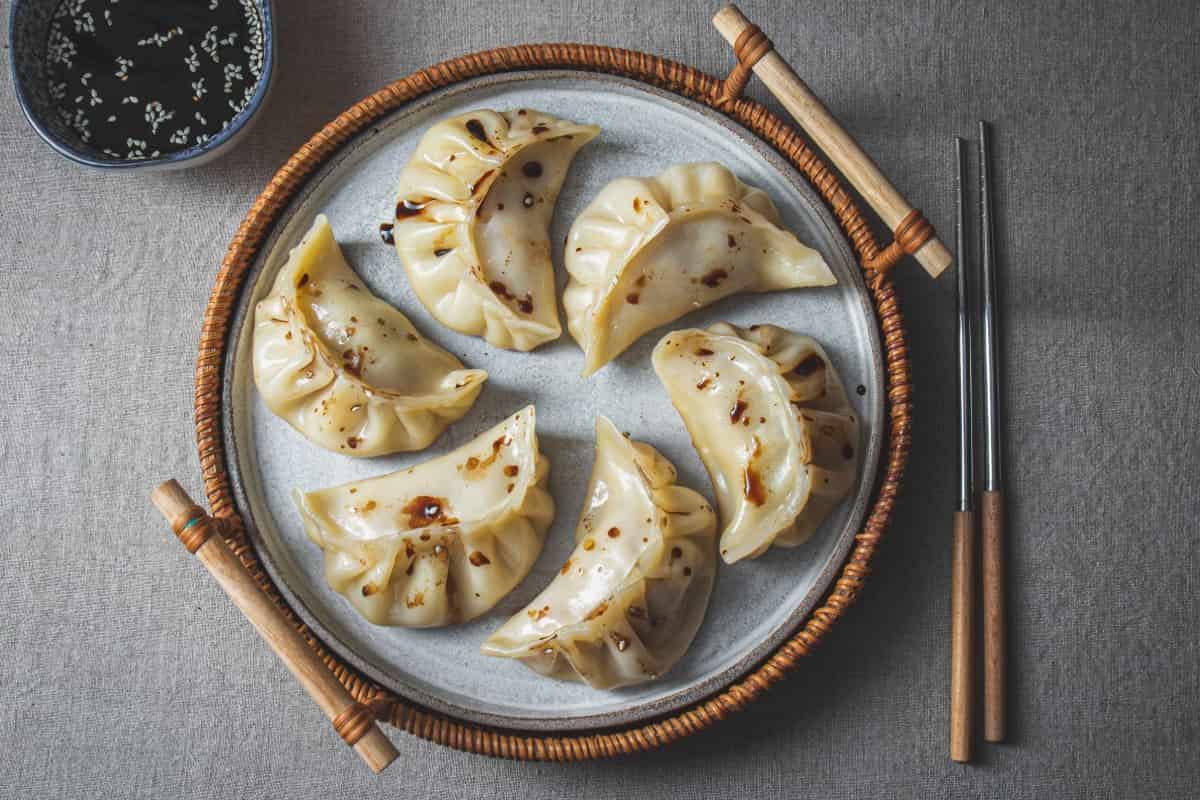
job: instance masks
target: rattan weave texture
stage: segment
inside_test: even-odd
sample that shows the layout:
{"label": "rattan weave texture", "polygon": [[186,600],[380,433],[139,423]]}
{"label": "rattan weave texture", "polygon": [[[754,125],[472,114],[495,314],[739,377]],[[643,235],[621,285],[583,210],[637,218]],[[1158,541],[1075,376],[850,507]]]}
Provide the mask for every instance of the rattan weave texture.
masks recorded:
{"label": "rattan weave texture", "polygon": [[[636,51],[582,44],[536,44],[482,51],[437,64],[397,81],[350,107],[316,134],[289,159],[255,200],[227,249],[205,312],[196,367],[195,419],[199,456],[208,502],[224,538],[264,590],[358,701],[369,706],[376,716],[412,734],[453,748],[506,758],[565,761],[600,758],[653,749],[708,727],[759,698],[820,641],[860,592],[896,501],[911,441],[911,394],[908,350],[900,308],[888,271],[904,254],[914,252],[933,232],[917,211],[898,226],[895,242],[881,249],[859,209],[833,173],[793,128],[756,102],[740,97],[749,77],[749,66],[771,47],[761,33],[735,48],[740,63],[725,81],[678,63]],[[491,729],[432,713],[377,686],[341,660],[318,640],[286,603],[259,562],[234,503],[221,433],[223,372],[230,324],[245,276],[270,228],[307,177],[345,142],[381,116],[435,90],[481,75],[536,69],[577,69],[613,74],[659,87],[722,111],[767,142],[792,163],[820,193],[855,249],[872,297],[883,343],[888,429],[877,488],[862,530],[827,596],[796,633],[750,674],[713,696],[667,718],[622,729],[571,735],[546,735]]]}

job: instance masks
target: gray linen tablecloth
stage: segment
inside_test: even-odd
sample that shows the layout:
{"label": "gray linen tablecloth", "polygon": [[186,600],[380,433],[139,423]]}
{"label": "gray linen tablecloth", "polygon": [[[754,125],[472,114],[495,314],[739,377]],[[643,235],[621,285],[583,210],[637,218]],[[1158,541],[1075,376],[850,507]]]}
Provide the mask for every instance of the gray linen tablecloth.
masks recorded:
{"label": "gray linen tablecloth", "polygon": [[1198,291],[1200,8],[1195,3],[1081,4],[882,2],[745,3],[746,10],[890,176],[946,235],[952,235],[952,135],[971,134],[979,117],[995,121],[1011,546],[1012,742],[983,749],[979,764],[961,767],[947,760],[949,534],[954,491],[953,279],[931,281],[909,262],[898,273],[915,363],[916,433],[906,487],[873,576],[859,602],[818,651],[766,700],[703,734],[650,755],[586,765],[521,764],[462,754],[393,732],[402,760],[377,779],[336,740],[324,719],[199,566],[171,538],[146,500],[149,487],[171,475],[200,492],[192,425],[192,375],[202,309],[224,248],[259,188],[308,135],[355,100],[420,66],[465,52],[524,41],[583,40],[650,51],[724,74],[732,55],[707,22],[716,5],[639,2],[400,3],[279,0],[279,81],[272,103],[250,138],[217,164],[174,174],[105,174],[72,166],[43,146],[17,111],[7,66],[0,75],[0,471],[0,798],[653,797],[1195,797],[1200,753],[1197,438],[1200,421]]}

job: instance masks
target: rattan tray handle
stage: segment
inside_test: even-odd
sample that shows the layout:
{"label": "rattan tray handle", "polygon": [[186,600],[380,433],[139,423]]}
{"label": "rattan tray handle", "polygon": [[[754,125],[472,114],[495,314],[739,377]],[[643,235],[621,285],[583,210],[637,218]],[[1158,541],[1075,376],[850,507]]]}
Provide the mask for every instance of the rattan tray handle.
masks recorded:
{"label": "rattan tray handle", "polygon": [[336,731],[363,759],[375,773],[379,773],[398,756],[397,749],[376,724],[371,710],[355,701],[294,627],[287,621],[273,602],[259,587],[216,530],[216,522],[196,505],[176,481],[170,479],[155,489],[150,497],[185,547],[198,558],[331,721]]}
{"label": "rattan tray handle", "polygon": [[878,272],[887,271],[904,253],[911,253],[930,275],[936,278],[952,263],[952,255],[935,235],[932,227],[892,185],[810,89],[779,55],[762,31],[748,20],[734,4],[722,8],[713,18],[713,24],[721,35],[733,46],[738,63],[725,82],[723,98],[731,102],[740,95],[753,71],[803,128],[894,233],[895,243],[880,253],[881,262],[873,268]]}

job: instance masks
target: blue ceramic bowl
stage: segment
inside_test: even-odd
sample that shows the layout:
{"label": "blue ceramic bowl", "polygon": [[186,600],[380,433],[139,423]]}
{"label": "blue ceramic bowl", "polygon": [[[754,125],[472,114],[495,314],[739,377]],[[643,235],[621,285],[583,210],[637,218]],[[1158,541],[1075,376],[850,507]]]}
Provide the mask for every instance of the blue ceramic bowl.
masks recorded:
{"label": "blue ceramic bowl", "polygon": [[265,102],[271,86],[275,62],[272,0],[258,0],[257,5],[262,18],[264,46],[262,73],[251,99],[224,129],[202,144],[149,159],[122,159],[105,154],[87,144],[60,119],[49,93],[44,62],[50,19],[63,0],[13,0],[10,11],[9,28],[10,62],[15,93],[25,117],[45,142],[61,155],[79,164],[102,169],[176,169],[196,166],[211,160],[232,147],[249,129],[252,121]]}

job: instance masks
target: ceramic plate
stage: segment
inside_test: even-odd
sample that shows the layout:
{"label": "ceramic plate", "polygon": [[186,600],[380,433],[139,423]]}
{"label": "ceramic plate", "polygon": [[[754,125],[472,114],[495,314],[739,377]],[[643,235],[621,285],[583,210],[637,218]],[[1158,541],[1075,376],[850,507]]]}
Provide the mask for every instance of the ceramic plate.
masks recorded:
{"label": "ceramic plate", "polygon": [[[235,492],[252,538],[271,576],[293,607],[333,650],[380,684],[430,709],[487,725],[520,730],[583,730],[622,725],[670,713],[720,690],[749,671],[799,626],[830,585],[865,514],[881,447],[883,392],[880,346],[868,295],[846,240],[812,188],[773,150],[735,123],[697,104],[632,81],[580,72],[526,72],[493,76],[462,83],[401,108],[351,140],[315,174],[282,215],[260,252],[241,299],[226,367],[225,431]],[[666,676],[648,684],[610,692],[541,677],[518,662],[483,657],[479,643],[545,586],[568,555],[592,465],[596,414],[606,414],[623,431],[656,447],[679,468],[680,481],[713,499],[709,480],[649,362],[652,347],[669,328],[653,331],[590,379],[579,378],[583,354],[567,334],[531,353],[501,351],[476,338],[454,333],[434,321],[412,293],[394,250],[381,242],[377,225],[391,219],[397,175],[423,134],[437,120],[478,108],[511,109],[525,106],[603,128],[575,160],[558,202],[550,241],[562,242],[573,219],[604,184],[619,176],[656,174],[673,162],[719,160],[746,182],[769,192],[791,230],[822,253],[840,281],[836,287],[734,297],[683,318],[670,327],[700,327],[725,319],[740,326],[769,322],[813,335],[829,350],[863,422],[863,468],[855,488],[807,544],[729,566],[721,563],[707,618],[689,652]],[[469,623],[440,629],[413,630],[372,626],[324,582],[321,551],[307,539],[289,493],[293,487],[313,489],[373,476],[422,462],[459,446],[529,403],[536,404],[540,445],[551,463],[550,488],[559,508],[542,553],[530,575],[492,611]],[[348,259],[372,290],[402,310],[425,335],[459,356],[467,366],[486,369],[491,376],[473,409],[424,452],[363,460],[335,454],[312,445],[266,408],[254,389],[250,354],[253,305],[268,292],[281,265],[319,212],[327,215]],[[560,289],[566,279],[558,247],[553,248]]]}

